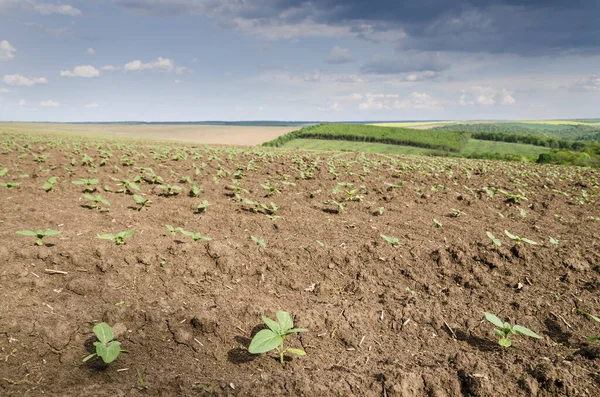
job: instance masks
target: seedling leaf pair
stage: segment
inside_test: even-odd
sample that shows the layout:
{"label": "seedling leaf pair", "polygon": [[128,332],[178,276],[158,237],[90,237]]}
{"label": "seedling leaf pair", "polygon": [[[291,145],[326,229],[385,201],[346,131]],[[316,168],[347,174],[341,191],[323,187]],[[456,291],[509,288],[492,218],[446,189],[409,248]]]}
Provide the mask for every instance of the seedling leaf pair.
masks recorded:
{"label": "seedling leaf pair", "polygon": [[135,228],[132,229],[127,231],[124,231],[120,232],[115,235],[111,234],[107,234],[97,235],[97,238],[102,239],[113,240],[115,243],[115,245],[124,245],[125,243],[124,239],[130,237],[134,234],[135,230]]}
{"label": "seedling leaf pair", "polygon": [[511,335],[517,333],[537,339],[541,339],[541,336],[540,336],[531,330],[523,326],[517,325],[512,326],[512,328],[508,322],[502,322],[498,317],[493,314],[486,312],[484,312],[486,320],[494,325],[500,329],[494,329],[495,334],[500,337],[498,344],[504,347],[509,347],[512,345],[512,341],[509,339]]}
{"label": "seedling leaf pair", "polygon": [[265,329],[258,332],[251,341],[248,351],[252,354],[260,354],[277,349],[282,364],[284,361],[284,354],[287,352],[297,355],[303,355],[307,354],[303,350],[291,348],[284,349],[283,344],[286,336],[297,333],[308,332],[308,329],[300,328],[293,328],[293,322],[288,312],[282,311],[276,311],[277,322],[263,315],[262,319],[269,329]]}
{"label": "seedling leaf pair", "polygon": [[98,340],[93,343],[96,348],[96,352],[85,357],[82,361],[86,362],[96,356],[99,356],[105,364],[109,364],[117,358],[121,352],[127,352],[120,349],[120,342],[114,340],[114,334],[110,326],[106,323],[99,323],[92,329]]}
{"label": "seedling leaf pair", "polygon": [[42,239],[47,236],[51,236],[60,234],[62,232],[55,230],[48,230],[44,231],[40,230],[33,231],[29,230],[23,230],[15,232],[20,235],[36,237],[36,245],[41,246],[43,245]]}

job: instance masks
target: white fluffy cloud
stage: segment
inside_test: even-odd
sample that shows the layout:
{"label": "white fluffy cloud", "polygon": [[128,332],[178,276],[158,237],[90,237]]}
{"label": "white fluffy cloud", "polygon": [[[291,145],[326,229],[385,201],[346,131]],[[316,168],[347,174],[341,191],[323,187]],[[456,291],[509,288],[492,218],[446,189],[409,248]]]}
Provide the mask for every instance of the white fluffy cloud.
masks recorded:
{"label": "white fluffy cloud", "polygon": [[594,74],[587,78],[577,81],[569,88],[573,91],[600,91],[600,75]]}
{"label": "white fluffy cloud", "polygon": [[3,40],[1,41],[0,42],[0,61],[8,61],[14,59],[16,50],[7,40]]}
{"label": "white fluffy cloud", "polygon": [[461,94],[459,100],[459,105],[476,105],[487,106],[499,104],[504,105],[511,105],[516,103],[516,99],[512,95],[507,89],[498,90],[492,87],[486,86],[473,86],[466,89],[461,90]]}
{"label": "white fluffy cloud", "polygon": [[35,78],[28,78],[24,76],[17,74],[11,75],[5,75],[3,81],[6,84],[12,86],[23,86],[30,87],[36,85],[49,83],[47,79],[43,77]]}
{"label": "white fluffy cloud", "polygon": [[101,70],[106,71],[115,71],[120,69],[120,67],[115,66],[111,65],[107,65],[102,67],[101,66]]}
{"label": "white fluffy cloud", "polygon": [[361,110],[383,110],[400,109],[423,110],[438,110],[443,108],[444,101],[439,100],[426,93],[417,92],[413,92],[405,98],[397,94],[374,94],[370,92],[364,95],[357,93],[344,97],[346,99],[350,101],[359,102],[358,108]]}
{"label": "white fluffy cloud", "polygon": [[70,5],[58,4],[42,3],[38,3],[35,1],[26,1],[25,3],[34,11],[42,15],[59,14],[69,16],[79,16],[83,13],[78,9]]}
{"label": "white fluffy cloud", "polygon": [[394,101],[393,106],[396,109],[402,109],[425,110],[438,110],[442,108],[442,102],[425,93],[413,92],[406,99]]}
{"label": "white fluffy cloud", "polygon": [[91,55],[95,55],[95,50],[92,48],[88,48],[87,51],[87,53]]}
{"label": "white fluffy cloud", "polygon": [[326,58],[325,62],[331,64],[339,64],[353,62],[354,60],[348,48],[343,48],[336,45],[331,50]]}
{"label": "white fluffy cloud", "polygon": [[135,60],[126,64],[123,69],[126,71],[132,71],[153,70],[157,70],[163,72],[169,72],[173,70],[173,63],[172,59],[159,57],[156,61],[147,63],[143,63],[139,60]]}
{"label": "white fluffy cloud", "polygon": [[61,77],[71,77],[92,78],[97,77],[101,74],[96,68],[90,65],[84,65],[80,66],[76,66],[72,71],[67,70],[59,72]]}
{"label": "white fluffy cloud", "polygon": [[57,102],[52,100],[48,100],[46,101],[41,101],[40,104],[43,107],[51,107],[53,108],[61,106],[59,105],[61,104]]}

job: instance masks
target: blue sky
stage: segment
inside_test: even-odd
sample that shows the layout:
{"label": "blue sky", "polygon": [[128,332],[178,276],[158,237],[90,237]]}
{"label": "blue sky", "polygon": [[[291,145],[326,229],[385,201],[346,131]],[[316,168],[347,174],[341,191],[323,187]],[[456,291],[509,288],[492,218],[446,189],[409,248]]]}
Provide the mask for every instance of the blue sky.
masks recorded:
{"label": "blue sky", "polygon": [[600,117],[600,6],[596,0],[533,0],[525,2],[513,0],[427,1],[299,0],[63,0],[0,0],[0,120],[39,121],[104,121],[273,120],[328,120],[513,119]]}

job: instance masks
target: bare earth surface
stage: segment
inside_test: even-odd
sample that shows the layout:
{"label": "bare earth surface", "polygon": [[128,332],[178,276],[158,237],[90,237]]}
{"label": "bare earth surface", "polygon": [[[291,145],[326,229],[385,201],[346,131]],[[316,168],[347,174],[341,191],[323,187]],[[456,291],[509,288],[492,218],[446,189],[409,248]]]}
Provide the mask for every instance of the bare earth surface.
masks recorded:
{"label": "bare earth surface", "polygon": [[102,135],[108,137],[126,137],[157,140],[167,140],[211,144],[238,145],[257,145],[276,138],[287,133],[302,128],[297,126],[283,127],[273,126],[223,126],[201,125],[137,125],[115,124],[65,124],[43,123],[0,123],[0,131],[11,132],[36,132]]}
{"label": "bare earth surface", "polygon": [[[78,141],[0,134],[0,183],[19,182],[14,188],[0,186],[0,393],[5,396],[452,396],[597,396],[600,384],[600,344],[586,339],[600,333],[600,326],[577,312],[576,308],[600,315],[600,173],[589,169],[457,159],[301,152],[175,144],[146,146],[128,141]],[[306,350],[305,357],[289,357],[281,365],[274,354],[252,355],[247,352],[248,341],[261,327],[260,315],[272,316],[280,309],[290,312],[297,327],[309,328],[309,332],[286,339],[288,346]],[[98,361],[82,362],[94,343],[92,327],[100,321],[109,322],[126,352],[107,367]],[[499,347],[492,325],[484,321],[484,310],[536,331],[543,339],[514,335],[512,348]],[[81,178],[98,178],[97,193],[110,201],[109,211],[94,210],[75,181]],[[137,211],[132,194],[120,193],[117,180],[138,178],[136,193],[151,200],[150,207]],[[44,239],[45,245],[35,247],[33,238],[15,234],[22,229],[58,229],[62,234]],[[96,234],[121,232],[135,227],[135,234],[120,247]],[[213,238],[196,242],[183,234],[171,235],[165,223]],[[152,180],[150,168],[167,183],[183,188],[169,197]],[[504,230],[539,243],[532,245],[510,241]],[[53,175],[59,179],[48,193],[41,186]],[[204,189],[197,198],[187,195],[195,182]],[[499,247],[492,244],[485,231],[491,231],[503,244]],[[397,248],[384,240],[381,234],[399,239]],[[210,203],[205,213],[195,210],[204,199]],[[339,213],[335,204],[323,204],[332,199],[344,205]],[[264,239],[265,247],[258,246],[249,236]],[[512,199],[497,189],[525,196]],[[149,389],[142,391],[138,370]],[[269,196],[266,183],[277,190]],[[260,205],[237,199],[237,194]]]}

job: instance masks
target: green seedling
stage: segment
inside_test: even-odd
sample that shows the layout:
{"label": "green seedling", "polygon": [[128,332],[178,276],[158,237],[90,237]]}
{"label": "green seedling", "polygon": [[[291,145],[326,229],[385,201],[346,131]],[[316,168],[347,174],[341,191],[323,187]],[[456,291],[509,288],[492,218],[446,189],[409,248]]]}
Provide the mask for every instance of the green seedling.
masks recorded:
{"label": "green seedling", "polygon": [[6,187],[6,188],[10,189],[14,187],[16,187],[20,185],[20,183],[16,182],[8,182],[6,183],[0,183],[0,186]]}
{"label": "green seedling", "polygon": [[7,174],[8,170],[8,168],[2,168],[4,169],[0,170],[0,176],[5,176]]}
{"label": "green seedling", "polygon": [[138,191],[140,190],[140,189],[138,185],[134,182],[127,180],[120,180],[115,178],[111,178],[115,181],[116,181],[118,185],[122,186],[122,189],[121,189],[116,192],[121,193],[131,194],[133,190]]}
{"label": "green seedling", "polygon": [[198,213],[202,213],[206,211],[209,205],[209,202],[206,199],[197,206],[197,211]]}
{"label": "green seedling", "polygon": [[253,241],[260,247],[264,248],[266,245],[264,239],[260,239],[256,237],[251,235],[250,238],[251,236],[252,241]]}
{"label": "green seedling", "polygon": [[48,179],[48,181],[43,184],[42,189],[48,192],[51,190],[56,183],[57,181],[57,177],[52,177]]}
{"label": "green seedling", "polygon": [[196,183],[195,182],[192,188],[189,193],[189,196],[192,197],[199,197],[199,196],[203,191],[203,189]]}
{"label": "green seedling", "polygon": [[190,231],[186,231],[180,228],[180,232],[184,235],[191,237],[195,243],[200,240],[210,241],[212,238],[207,236],[203,236],[201,233],[195,233]]}
{"label": "green seedling", "polygon": [[516,244],[520,244],[522,242],[533,245],[537,245],[537,243],[535,241],[525,238],[520,237],[512,234],[506,230],[504,232],[506,236],[515,241]]}
{"label": "green seedling", "polygon": [[20,235],[36,237],[36,245],[40,246],[44,245],[42,240],[44,237],[57,235],[61,233],[60,231],[54,230],[48,230],[44,231],[40,230],[33,231],[29,230],[23,230],[15,232]]}
{"label": "green seedling", "polygon": [[94,204],[89,206],[93,209],[99,208],[99,203],[101,203],[105,205],[106,206],[110,206],[110,202],[106,199],[102,198],[100,194],[96,195],[95,197],[89,194],[83,194],[83,197],[93,202]]}
{"label": "green seedling", "polygon": [[502,244],[500,240],[495,237],[492,233],[488,231],[486,233],[488,237],[492,242],[492,243],[498,247],[502,246]]}
{"label": "green seedling", "polygon": [[433,220],[435,227],[440,228],[444,227],[443,226],[443,224],[436,219],[434,217]]}
{"label": "green seedling", "polygon": [[337,207],[335,211],[338,213],[340,213],[344,211],[344,204],[339,202],[335,200],[329,200],[324,202],[325,205],[334,205]]}
{"label": "green seedling", "polygon": [[138,378],[140,385],[141,389],[143,390],[147,390],[148,388],[148,387],[145,382],[143,378],[142,374],[138,369],[137,371]]}
{"label": "green seedling", "polygon": [[102,239],[113,240],[116,246],[117,245],[124,245],[125,243],[125,238],[129,238],[129,237],[133,236],[134,232],[135,232],[135,228],[134,228],[127,231],[123,231],[116,234],[115,235],[111,234],[107,234],[97,235],[97,238]]}
{"label": "green seedling", "polygon": [[140,211],[144,208],[149,208],[150,206],[151,201],[150,200],[139,195],[134,194],[133,197],[134,200],[138,206],[137,210]]}
{"label": "green seedling", "polygon": [[514,194],[501,189],[498,189],[497,191],[507,196],[507,201],[516,204],[520,204],[521,201],[528,201],[524,194]]}
{"label": "green seedling", "polygon": [[100,182],[99,181],[98,179],[81,179],[79,180],[71,182],[76,185],[81,185],[85,186],[83,192],[94,192],[97,188],[92,186],[96,185]]}
{"label": "green seedling", "polygon": [[284,354],[287,352],[301,356],[306,354],[303,350],[291,348],[284,349],[284,343],[285,337],[291,334],[295,334],[304,332],[308,332],[308,329],[300,328],[293,328],[293,323],[289,313],[282,311],[276,311],[277,322],[265,316],[262,317],[263,322],[267,325],[269,329],[263,329],[256,334],[252,340],[248,349],[249,353],[254,354],[259,354],[268,352],[275,349],[278,350],[280,362],[284,363]]}
{"label": "green seedling", "polygon": [[96,347],[96,352],[87,356],[83,359],[83,363],[97,356],[103,360],[104,364],[108,364],[116,360],[121,352],[128,352],[125,350],[121,350],[121,346],[120,342],[114,340],[114,334],[111,328],[108,324],[103,322],[96,325],[93,329],[93,331],[99,341],[94,342],[94,346]]}
{"label": "green seedling", "polygon": [[[600,317],[595,316],[580,309],[577,309],[577,313],[578,312],[591,319],[595,321],[600,325]],[[600,336],[590,336],[592,337],[588,337],[588,339],[590,342],[594,342],[600,340]]]}
{"label": "green seedling", "polygon": [[382,234],[380,236],[394,247],[395,247],[401,244],[398,238],[390,237],[389,237]]}
{"label": "green seedling", "polygon": [[174,185],[159,185],[158,188],[165,191],[162,195],[169,196],[177,195],[182,188],[178,186]]}
{"label": "green seedling", "polygon": [[178,231],[182,231],[182,229],[180,228],[174,228],[173,226],[166,224],[165,225],[165,226],[169,231],[172,235],[176,235]]}
{"label": "green seedling", "polygon": [[455,217],[460,217],[461,215],[465,215],[463,214],[465,213],[458,209],[451,208],[452,213],[450,214]]}
{"label": "green seedling", "polygon": [[558,246],[560,244],[561,240],[559,240],[553,237],[549,237],[549,242],[554,245]]}
{"label": "green seedling", "polygon": [[502,322],[498,317],[493,314],[486,312],[484,312],[486,320],[500,329],[494,329],[495,334],[500,337],[498,344],[504,347],[510,347],[512,344],[511,340],[509,339],[512,334],[517,334],[517,333],[537,339],[541,339],[541,337],[531,330],[523,326],[517,325],[512,326],[512,328],[508,322]]}
{"label": "green seedling", "polygon": [[277,189],[277,187],[271,185],[269,181],[266,181],[266,183],[261,185],[262,188],[268,191],[267,195],[265,196],[267,197],[271,196],[275,194],[279,194],[281,193],[280,190]]}

